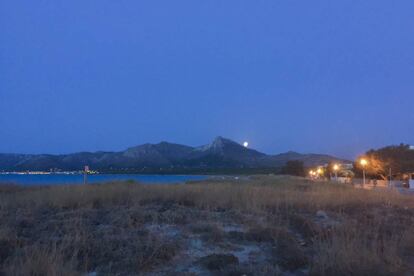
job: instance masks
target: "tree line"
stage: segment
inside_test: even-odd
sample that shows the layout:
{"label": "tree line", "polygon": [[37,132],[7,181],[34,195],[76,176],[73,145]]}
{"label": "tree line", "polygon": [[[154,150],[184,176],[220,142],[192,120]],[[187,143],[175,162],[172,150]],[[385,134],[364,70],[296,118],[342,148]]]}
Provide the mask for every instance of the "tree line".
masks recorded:
{"label": "tree line", "polygon": [[[354,163],[354,167],[353,171],[356,176],[361,176],[364,169],[369,177],[377,179],[382,179],[386,180],[390,175],[395,179],[402,179],[407,178],[409,174],[414,174],[414,149],[410,145],[404,144],[394,145],[381,148],[376,150],[372,149],[357,158]],[[294,161],[288,161],[281,170],[281,174],[285,174],[299,176],[307,176],[307,169],[302,161],[296,160]],[[327,165],[324,171],[324,176],[329,176],[333,174],[333,163]],[[366,166],[361,166],[360,159],[364,159],[368,162]]]}

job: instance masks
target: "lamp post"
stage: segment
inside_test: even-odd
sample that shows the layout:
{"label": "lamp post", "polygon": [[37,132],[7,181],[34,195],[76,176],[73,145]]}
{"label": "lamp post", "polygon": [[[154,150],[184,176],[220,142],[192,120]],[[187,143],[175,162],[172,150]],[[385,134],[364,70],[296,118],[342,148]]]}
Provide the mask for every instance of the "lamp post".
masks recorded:
{"label": "lamp post", "polygon": [[335,180],[338,181],[338,172],[339,168],[340,168],[338,164],[334,164],[333,167],[333,169],[335,173]]}
{"label": "lamp post", "polygon": [[389,188],[391,188],[392,178],[392,169],[390,166],[389,171]]}
{"label": "lamp post", "polygon": [[322,168],[318,168],[317,170],[317,174],[318,178],[322,178],[323,173],[323,169]]}
{"label": "lamp post", "polygon": [[366,174],[365,169],[368,164],[368,161],[366,159],[362,159],[361,158],[360,163],[363,168],[363,187],[365,186],[366,182]]}
{"label": "lamp post", "polygon": [[314,172],[315,171],[311,170],[309,172],[310,177],[313,179],[314,177]]}
{"label": "lamp post", "polygon": [[84,168],[84,184],[86,185],[88,182],[88,178],[87,180],[89,170],[89,166],[86,165]]}

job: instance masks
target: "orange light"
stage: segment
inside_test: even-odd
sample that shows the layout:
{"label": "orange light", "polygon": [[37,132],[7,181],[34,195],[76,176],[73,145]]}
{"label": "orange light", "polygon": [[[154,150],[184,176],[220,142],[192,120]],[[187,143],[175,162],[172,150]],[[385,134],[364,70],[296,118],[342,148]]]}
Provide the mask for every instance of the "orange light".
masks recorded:
{"label": "orange light", "polygon": [[361,165],[365,167],[367,164],[368,166],[368,161],[365,159],[361,159],[360,162]]}
{"label": "orange light", "polygon": [[338,164],[334,164],[333,169],[334,171],[338,171],[339,169],[339,165]]}

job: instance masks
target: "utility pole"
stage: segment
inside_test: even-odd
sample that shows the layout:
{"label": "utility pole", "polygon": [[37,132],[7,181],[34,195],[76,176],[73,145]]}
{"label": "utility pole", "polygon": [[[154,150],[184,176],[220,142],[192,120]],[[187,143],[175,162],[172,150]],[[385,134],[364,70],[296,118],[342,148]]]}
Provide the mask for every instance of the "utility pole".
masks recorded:
{"label": "utility pole", "polygon": [[392,174],[392,169],[390,166],[389,171],[389,188],[391,188]]}
{"label": "utility pole", "polygon": [[88,180],[87,177],[89,170],[89,166],[86,165],[84,168],[84,184],[86,185]]}
{"label": "utility pole", "polygon": [[365,168],[363,170],[363,186],[362,187],[364,188],[366,183],[366,179]]}

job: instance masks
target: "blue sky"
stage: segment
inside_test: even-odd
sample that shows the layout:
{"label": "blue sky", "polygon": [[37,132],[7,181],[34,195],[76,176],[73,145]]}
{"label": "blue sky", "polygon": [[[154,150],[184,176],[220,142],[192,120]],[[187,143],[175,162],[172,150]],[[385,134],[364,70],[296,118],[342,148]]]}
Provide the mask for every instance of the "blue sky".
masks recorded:
{"label": "blue sky", "polygon": [[0,4],[0,152],[33,153],[64,153],[77,151],[116,150],[147,142],[168,141],[192,145],[206,144],[218,134],[241,142],[247,139],[253,147],[269,154],[288,151],[328,153],[350,158],[368,149],[401,142],[414,143],[414,28],[414,1],[367,0],[363,1],[264,1],[216,0],[94,1],[35,1],[3,0]]}

